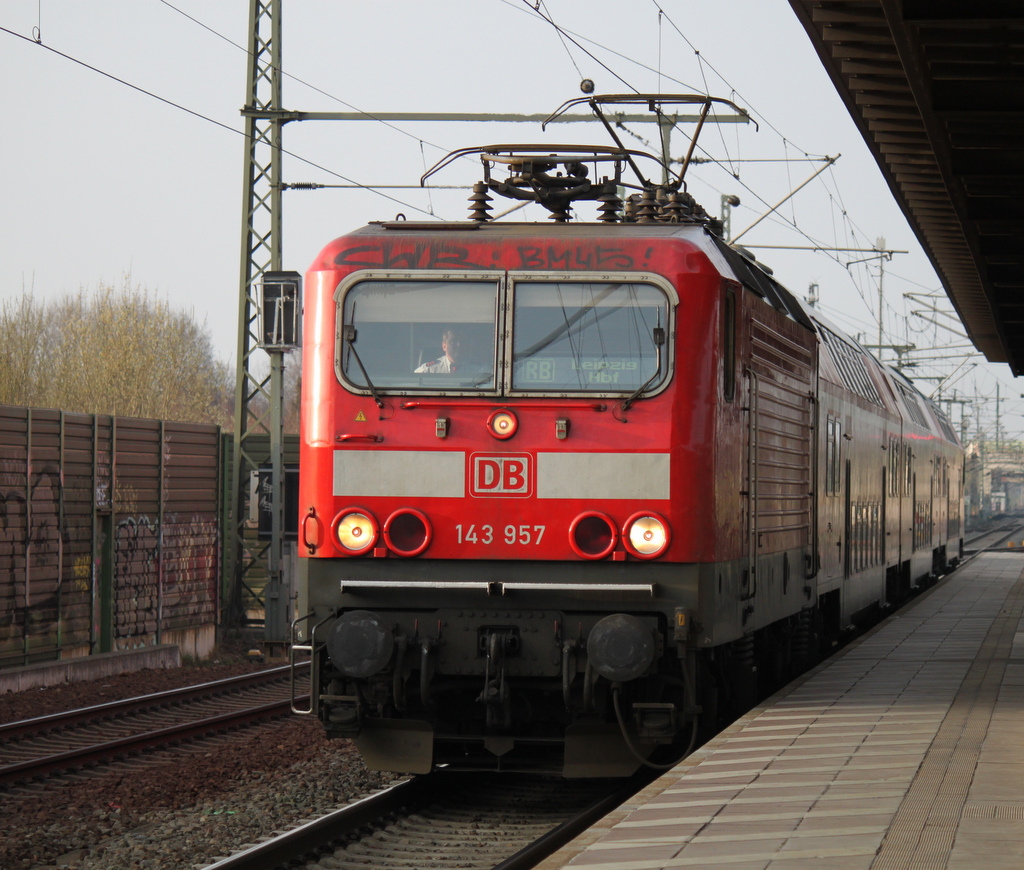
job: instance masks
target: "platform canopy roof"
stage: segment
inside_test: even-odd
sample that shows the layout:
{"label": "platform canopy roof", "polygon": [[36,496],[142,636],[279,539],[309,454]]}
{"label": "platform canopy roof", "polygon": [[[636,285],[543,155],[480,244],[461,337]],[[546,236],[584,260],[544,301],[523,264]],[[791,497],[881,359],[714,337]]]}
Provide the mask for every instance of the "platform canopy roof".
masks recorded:
{"label": "platform canopy roof", "polygon": [[1024,374],[1024,0],[789,0],[933,265],[977,349],[992,362],[1007,362],[1015,375]]}

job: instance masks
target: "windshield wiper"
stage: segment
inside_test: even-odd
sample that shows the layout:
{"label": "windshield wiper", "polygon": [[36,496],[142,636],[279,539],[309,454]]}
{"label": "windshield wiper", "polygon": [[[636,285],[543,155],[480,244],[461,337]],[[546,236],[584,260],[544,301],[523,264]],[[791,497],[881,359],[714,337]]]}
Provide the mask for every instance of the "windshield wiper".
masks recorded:
{"label": "windshield wiper", "polygon": [[623,402],[621,406],[622,411],[626,411],[641,395],[658,378],[661,373],[661,359],[662,347],[665,342],[665,332],[664,327],[653,327],[653,340],[657,349],[656,356],[656,368],[654,374],[644,383],[640,386],[628,397]]}
{"label": "windshield wiper", "polygon": [[364,377],[367,386],[375,402],[379,409],[383,410],[385,406],[378,394],[354,346],[357,335],[357,329],[353,326],[344,326],[344,339],[356,361]]}

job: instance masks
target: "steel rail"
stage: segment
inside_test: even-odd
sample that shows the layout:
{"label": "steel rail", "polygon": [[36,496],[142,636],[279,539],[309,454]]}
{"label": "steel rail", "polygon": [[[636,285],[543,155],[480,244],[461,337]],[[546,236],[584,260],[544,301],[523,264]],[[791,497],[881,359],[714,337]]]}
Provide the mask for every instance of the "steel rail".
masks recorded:
{"label": "steel rail", "polygon": [[[965,558],[974,556],[984,552],[991,552],[1003,547],[1011,539],[1024,534],[1024,523],[1016,521],[979,533],[965,542],[964,554]],[[970,545],[988,538],[993,538],[992,542],[973,549],[966,549]],[[1024,547],[1020,548],[1004,548],[1003,552],[1017,552],[1024,553]]]}
{"label": "steel rail", "polygon": [[[41,733],[90,721],[100,721],[134,712],[165,707],[186,701],[219,696],[226,693],[289,678],[289,665],[209,682],[106,703],[39,717],[0,724],[0,745],[28,736],[35,736]],[[308,667],[309,662],[298,662],[296,668]]]}
{"label": "steel rail", "polygon": [[599,799],[572,818],[568,819],[521,850],[495,866],[494,870],[530,870],[595,824],[601,819],[662,775],[664,771],[642,768],[605,797]]}
{"label": "steel rail", "polygon": [[[205,866],[204,870],[276,870],[280,868],[301,866],[302,859],[316,864],[316,856],[330,851],[358,831],[379,825],[390,816],[409,814],[477,779],[479,774],[446,772],[442,770],[405,781],[261,843]],[[654,780],[660,774],[644,770],[623,781],[610,793],[593,802],[578,814],[559,824],[519,851],[495,864],[495,870],[528,870],[593,824]]]}
{"label": "steel rail", "polygon": [[382,791],[370,795],[326,815],[207,866],[204,870],[274,870],[279,867],[291,865],[297,855],[312,854],[321,850],[327,845],[339,841],[360,828],[371,825],[400,810],[430,800],[444,789],[439,773],[435,772],[398,783]]}
{"label": "steel rail", "polygon": [[48,774],[70,770],[166,748],[176,744],[195,740],[257,722],[290,714],[291,698],[171,726],[106,742],[78,748],[47,756],[0,766],[0,785],[10,785],[41,778]]}

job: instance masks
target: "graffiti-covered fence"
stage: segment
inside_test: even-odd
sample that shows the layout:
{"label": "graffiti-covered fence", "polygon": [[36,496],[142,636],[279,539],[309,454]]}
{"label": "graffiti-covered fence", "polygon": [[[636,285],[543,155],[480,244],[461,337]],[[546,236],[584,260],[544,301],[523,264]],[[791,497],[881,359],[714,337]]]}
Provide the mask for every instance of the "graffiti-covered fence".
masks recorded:
{"label": "graffiti-covered fence", "polygon": [[219,607],[221,493],[220,488],[221,435],[217,426],[73,414],[0,405],[0,667],[159,643],[179,643],[184,653],[203,654],[213,645]]}

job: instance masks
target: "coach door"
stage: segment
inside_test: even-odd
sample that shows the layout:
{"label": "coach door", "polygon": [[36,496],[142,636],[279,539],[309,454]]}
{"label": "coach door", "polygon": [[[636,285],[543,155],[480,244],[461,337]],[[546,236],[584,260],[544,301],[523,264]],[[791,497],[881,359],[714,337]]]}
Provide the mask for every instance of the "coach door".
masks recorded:
{"label": "coach door", "polygon": [[853,537],[854,531],[852,496],[852,469],[851,462],[848,457],[844,463],[843,474],[843,544],[841,548],[843,565],[843,576],[845,580],[851,578],[852,570]]}
{"label": "coach door", "polygon": [[844,573],[846,529],[849,524],[850,508],[848,498],[849,487],[844,485],[843,425],[838,416],[826,413],[822,422],[824,439],[823,475],[820,485],[823,496],[818,499],[819,515],[819,532],[822,543],[821,550],[823,581],[838,580]]}

